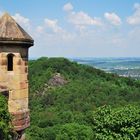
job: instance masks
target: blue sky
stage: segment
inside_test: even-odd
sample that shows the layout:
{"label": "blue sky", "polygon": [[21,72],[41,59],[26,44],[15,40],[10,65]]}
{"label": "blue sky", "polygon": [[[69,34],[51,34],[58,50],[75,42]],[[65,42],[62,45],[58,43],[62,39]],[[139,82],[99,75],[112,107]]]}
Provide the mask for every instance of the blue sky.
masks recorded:
{"label": "blue sky", "polygon": [[30,57],[38,57],[42,56],[55,57],[140,57],[140,0],[101,0],[103,1],[95,0],[27,0],[0,0],[0,13],[2,14],[6,11],[13,16],[18,23],[33,37],[35,41],[35,45],[30,49]]}

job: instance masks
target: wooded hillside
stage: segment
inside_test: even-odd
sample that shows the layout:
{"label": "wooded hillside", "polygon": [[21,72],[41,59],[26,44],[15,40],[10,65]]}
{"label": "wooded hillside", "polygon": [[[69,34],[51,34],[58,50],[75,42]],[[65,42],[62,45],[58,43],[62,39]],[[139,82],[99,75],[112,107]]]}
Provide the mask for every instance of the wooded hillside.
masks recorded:
{"label": "wooded hillside", "polygon": [[[33,60],[29,62],[30,97],[31,121],[31,127],[27,131],[27,136],[29,140],[88,140],[119,139],[132,139],[140,139],[140,111],[139,107],[140,103],[140,81],[136,81],[128,78],[120,77],[114,74],[108,74],[100,70],[90,67],[91,66],[80,65],[74,62],[70,62],[70,61],[64,58],[41,58],[37,60]],[[62,82],[64,84],[59,84]]]}

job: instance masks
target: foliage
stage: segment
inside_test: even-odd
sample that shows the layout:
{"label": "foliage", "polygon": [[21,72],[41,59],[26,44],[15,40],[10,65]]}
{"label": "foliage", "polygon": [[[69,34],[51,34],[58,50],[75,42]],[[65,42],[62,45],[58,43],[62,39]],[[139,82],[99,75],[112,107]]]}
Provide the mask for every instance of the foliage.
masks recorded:
{"label": "foliage", "polygon": [[56,140],[89,140],[93,139],[93,134],[92,130],[89,126],[81,125],[74,123],[69,123],[71,124],[66,124],[60,127],[60,128],[57,135],[56,136]]}
{"label": "foliage", "polygon": [[[83,132],[88,131],[89,137],[84,136],[88,139],[93,139],[90,137],[94,136],[94,139],[102,139],[100,138],[109,139],[122,139],[120,138],[129,139],[138,138],[139,129],[135,130],[131,130],[138,128],[136,124],[130,123],[126,123],[132,120],[139,124],[139,109],[140,101],[139,103],[140,95],[140,81],[128,78],[120,77],[115,74],[109,74],[97,69],[85,65],[81,65],[70,61],[64,58],[41,58],[37,60],[33,60],[29,62],[29,70],[30,98],[31,120],[31,127],[27,131],[29,139],[40,140],[46,140],[65,139],[69,137],[69,139],[73,139],[69,135],[75,132],[80,133],[79,130]],[[67,84],[62,86],[56,87],[50,87],[48,84],[49,79],[56,73],[60,73],[68,82]],[[74,134],[75,136],[74,139],[81,139]],[[133,134],[130,137],[129,131]],[[117,131],[119,127],[122,130]],[[124,124],[122,127],[120,123]],[[91,131],[91,127],[92,129],[92,134]],[[126,105],[130,104],[130,106]]]}
{"label": "foliage", "polygon": [[140,139],[140,111],[139,107],[130,105],[129,106],[121,107],[113,109],[109,106],[110,107],[103,106],[105,107],[101,107],[89,114],[87,118],[90,126],[92,126],[93,132],[94,130],[94,138],[100,140],[110,140],[114,139],[119,140],[133,140]]}
{"label": "foliage", "polygon": [[36,126],[32,126],[32,127],[29,131],[30,137],[28,134],[28,138],[29,140],[31,139],[38,140],[42,139],[40,140],[55,140],[53,139],[58,140],[91,140],[93,137],[93,133],[91,128],[89,127],[91,126],[80,125],[76,123],[66,123],[68,124],[61,125],[57,125],[53,127],[41,128],[40,128]]}
{"label": "foliage", "polygon": [[6,140],[10,139],[10,129],[11,131],[10,127],[11,129],[10,123],[9,123],[11,119],[10,120],[10,115],[8,111],[7,101],[5,97],[1,95],[0,96],[0,139],[2,140]]}

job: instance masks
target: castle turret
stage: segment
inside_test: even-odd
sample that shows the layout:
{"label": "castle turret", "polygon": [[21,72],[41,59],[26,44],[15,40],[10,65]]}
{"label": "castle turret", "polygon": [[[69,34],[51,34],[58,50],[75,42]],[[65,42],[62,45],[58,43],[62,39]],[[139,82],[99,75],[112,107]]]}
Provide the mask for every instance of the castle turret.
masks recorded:
{"label": "castle turret", "polygon": [[16,22],[11,16],[6,13],[0,19],[0,87],[5,87],[7,88],[5,89],[9,91],[8,100],[8,107],[9,111],[13,117],[12,123],[14,127],[14,128],[18,133],[22,133],[30,124],[29,112],[28,105],[28,51],[29,47],[33,46],[34,41],[33,40],[24,30],[20,25],[16,23]]}

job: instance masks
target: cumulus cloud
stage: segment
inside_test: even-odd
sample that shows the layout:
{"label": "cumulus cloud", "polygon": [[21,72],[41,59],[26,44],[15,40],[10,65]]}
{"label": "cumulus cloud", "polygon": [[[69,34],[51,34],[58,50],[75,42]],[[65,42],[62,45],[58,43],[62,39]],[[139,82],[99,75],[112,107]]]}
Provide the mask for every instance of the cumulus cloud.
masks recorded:
{"label": "cumulus cloud", "polygon": [[38,37],[45,38],[49,38],[51,37],[52,39],[56,38],[60,38],[59,39],[64,37],[65,35],[65,39],[67,37],[65,29],[63,29],[60,25],[59,27],[58,21],[57,19],[53,19],[45,18],[43,24],[38,26],[37,25],[35,32],[36,30],[36,35],[35,35],[38,39]]}
{"label": "cumulus cloud", "polygon": [[22,16],[18,13],[17,13],[13,16],[12,16],[20,25],[29,30],[30,26],[30,20],[27,18]]}
{"label": "cumulus cloud", "polygon": [[68,12],[73,10],[73,5],[70,3],[68,3],[63,6],[63,10]]}
{"label": "cumulus cloud", "polygon": [[127,22],[131,25],[139,25],[140,23],[140,3],[135,3],[134,6],[135,11],[133,15],[127,18]]}
{"label": "cumulus cloud", "polygon": [[121,19],[117,14],[113,13],[108,13],[108,12],[104,14],[104,16],[111,24],[116,26],[121,25],[122,22]]}
{"label": "cumulus cloud", "polygon": [[[61,56],[65,56],[69,57],[74,56],[95,56],[93,57],[100,56],[130,56],[134,55],[135,56],[139,56],[139,51],[135,50],[139,50],[140,36],[139,38],[140,31],[140,27],[138,26],[131,26],[134,28],[129,28],[123,24],[123,29],[118,27],[116,31],[112,26],[108,26],[108,23],[103,23],[102,19],[90,16],[89,13],[87,13],[83,11],[76,11],[71,3],[67,3],[67,4],[63,6],[63,10],[66,12],[67,20],[70,24],[64,23],[65,25],[64,27],[59,25],[59,21],[59,20],[55,19],[51,19],[47,17],[44,20],[43,24],[39,25],[36,29],[35,31],[36,39],[36,45],[40,47],[34,47],[30,49],[36,49],[33,54],[34,55]],[[115,13],[105,13],[104,16],[107,21],[111,24],[115,26],[118,26],[122,24],[122,21],[120,17]],[[131,23],[135,23],[129,21],[133,19],[134,17],[138,17],[139,13],[140,5],[138,3],[134,5],[135,12],[127,22]],[[72,27],[78,27],[78,29],[86,29],[81,32]],[[137,28],[136,29],[130,32],[130,30],[135,28]],[[97,27],[99,24],[99,28]],[[60,21],[62,24],[63,22]],[[138,16],[133,16],[136,15]]]}
{"label": "cumulus cloud", "polygon": [[101,19],[99,18],[89,16],[88,14],[82,11],[78,12],[76,12],[73,10],[74,8],[72,4],[70,3],[66,3],[68,4],[65,4],[63,8],[64,10],[64,11],[68,12],[68,22],[69,22],[75,26],[76,28],[80,29],[84,29],[88,26],[92,25],[101,26],[102,24]]}
{"label": "cumulus cloud", "polygon": [[78,26],[84,26],[82,27],[89,25],[95,25],[99,26],[102,25],[101,20],[97,18],[94,18],[90,17],[87,13],[80,11],[82,12],[79,12],[75,13],[77,12],[72,12],[69,16],[69,20],[68,18],[69,22],[70,22],[75,25]]}

